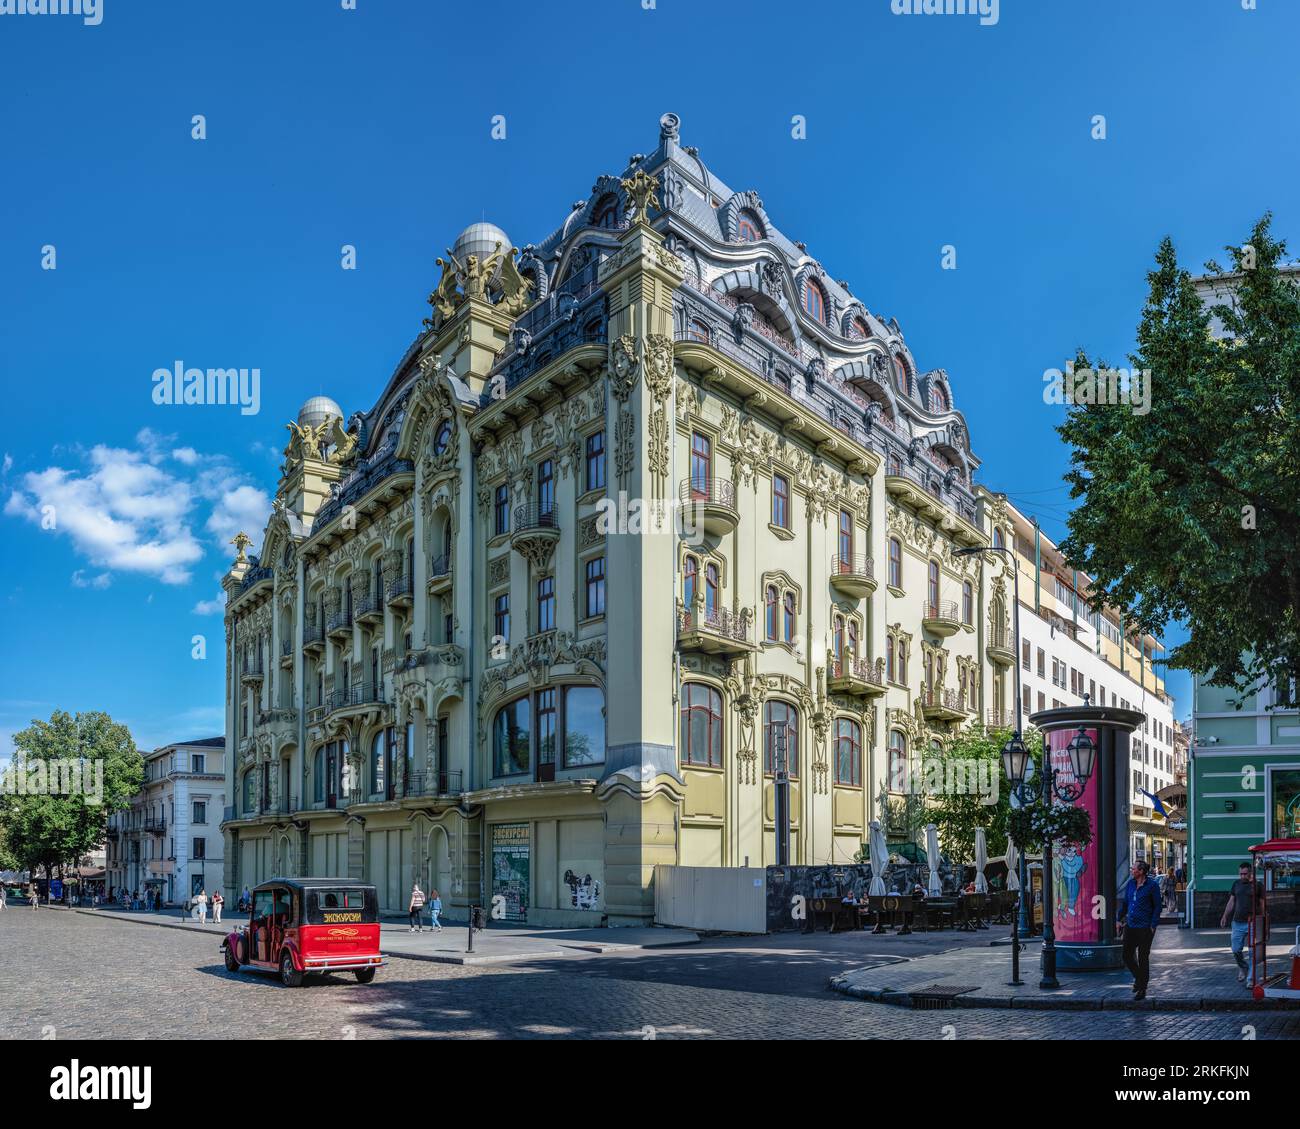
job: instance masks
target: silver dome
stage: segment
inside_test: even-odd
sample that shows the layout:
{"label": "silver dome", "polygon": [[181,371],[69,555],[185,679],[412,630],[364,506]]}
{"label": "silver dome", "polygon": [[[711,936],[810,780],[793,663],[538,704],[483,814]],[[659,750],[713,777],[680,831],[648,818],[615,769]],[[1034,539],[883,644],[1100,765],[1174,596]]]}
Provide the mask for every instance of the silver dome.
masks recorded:
{"label": "silver dome", "polygon": [[337,403],[327,396],[320,395],[309,398],[302,406],[298,414],[298,423],[300,427],[310,426],[316,427],[332,417],[342,417],[343,413]]}
{"label": "silver dome", "polygon": [[506,233],[494,224],[483,222],[479,222],[470,225],[458,236],[452,248],[453,253],[460,263],[465,264],[468,255],[476,255],[482,263],[497,250],[496,244],[500,243],[502,252],[509,253],[512,245]]}

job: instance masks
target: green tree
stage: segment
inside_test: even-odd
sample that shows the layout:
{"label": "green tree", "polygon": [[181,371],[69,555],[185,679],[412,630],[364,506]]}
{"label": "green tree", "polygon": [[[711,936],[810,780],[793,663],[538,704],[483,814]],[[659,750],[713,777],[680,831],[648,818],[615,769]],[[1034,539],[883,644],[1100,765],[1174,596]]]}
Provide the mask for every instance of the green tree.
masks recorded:
{"label": "green tree", "polygon": [[[1232,271],[1207,263],[1209,272],[1221,275],[1230,300],[1206,310],[1167,237],[1159,247],[1131,361],[1133,369],[1151,373],[1151,410],[1142,415],[1123,405],[1074,404],[1059,432],[1072,447],[1072,470],[1065,476],[1080,504],[1073,510],[1062,549],[1072,566],[1093,576],[1093,600],[1132,609],[1134,629],[1159,634],[1171,619],[1186,623],[1191,639],[1170,651],[1167,663],[1244,694],[1271,682],[1279,688],[1284,704],[1295,705],[1300,669],[1300,286],[1284,269],[1287,247],[1270,233],[1271,217],[1265,214],[1241,247],[1230,247]],[[1225,330],[1222,340],[1210,335],[1210,315],[1218,316]],[[1079,353],[1076,366],[1106,368]]]}
{"label": "green tree", "polygon": [[[34,720],[30,727],[14,735],[15,767],[29,778],[43,762],[47,779],[56,779],[53,762],[74,762],[80,766],[88,765],[97,786],[102,765],[102,794],[97,796],[98,787],[61,794],[24,794],[14,792],[0,796],[0,825],[7,848],[21,868],[34,872],[42,868],[48,880],[56,868],[71,864],[104,842],[108,814],[126,807],[143,782],[145,765],[128,729],[100,711],[74,715],[56,710],[48,721]],[[86,782],[84,768],[78,778]]]}
{"label": "green tree", "polygon": [[[955,862],[971,862],[974,858],[976,827],[985,828],[989,860],[1005,855],[1010,792],[1001,768],[1001,752],[1012,734],[1011,729],[994,729],[976,725],[959,732],[951,742],[939,749],[927,751],[919,766],[919,780],[925,786],[926,802],[910,808],[909,831],[914,834],[923,830],[927,823],[936,824],[941,851]],[[1039,748],[1042,739],[1031,729],[1022,738],[1031,751]],[[988,792],[980,793],[979,782],[992,785],[995,802],[985,803]],[[951,790],[950,785],[962,782],[968,787],[966,792]]]}

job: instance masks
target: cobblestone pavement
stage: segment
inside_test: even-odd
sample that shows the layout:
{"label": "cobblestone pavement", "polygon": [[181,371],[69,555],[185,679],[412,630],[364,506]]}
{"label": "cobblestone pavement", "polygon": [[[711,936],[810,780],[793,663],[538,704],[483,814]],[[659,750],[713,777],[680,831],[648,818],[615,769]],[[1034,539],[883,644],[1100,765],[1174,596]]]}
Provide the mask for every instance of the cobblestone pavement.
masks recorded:
{"label": "cobblestone pavement", "polygon": [[[812,973],[791,976],[792,995],[773,990],[789,940],[779,938],[768,948],[723,941],[711,959],[702,945],[676,965],[661,953],[639,970],[634,956],[599,957],[513,966],[462,967],[396,958],[367,986],[342,976],[287,990],[269,973],[227,974],[219,958],[217,933],[198,934],[56,911],[34,913],[13,909],[0,913],[0,942],[8,972],[0,989],[0,1033],[9,1038],[291,1038],[374,1038],[619,1037],[629,1039],[711,1037],[917,1038],[950,1039],[1112,1038],[1146,1040],[1201,1038],[1242,1039],[1250,1026],[1256,1039],[1300,1038],[1300,1015],[1231,1016],[1202,1013],[918,1012],[808,991]],[[764,990],[740,988],[746,951],[763,954],[751,971]],[[732,970],[711,987],[705,974],[712,959]]]}

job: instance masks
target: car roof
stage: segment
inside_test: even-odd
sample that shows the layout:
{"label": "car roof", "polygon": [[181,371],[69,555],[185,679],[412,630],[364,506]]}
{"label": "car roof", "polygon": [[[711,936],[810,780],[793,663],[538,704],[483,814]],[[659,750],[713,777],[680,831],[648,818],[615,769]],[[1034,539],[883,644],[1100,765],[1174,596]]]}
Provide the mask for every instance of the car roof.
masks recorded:
{"label": "car roof", "polygon": [[336,888],[341,887],[367,889],[376,889],[372,884],[348,878],[310,877],[301,878],[271,878],[254,887],[255,892],[280,886],[301,889]]}

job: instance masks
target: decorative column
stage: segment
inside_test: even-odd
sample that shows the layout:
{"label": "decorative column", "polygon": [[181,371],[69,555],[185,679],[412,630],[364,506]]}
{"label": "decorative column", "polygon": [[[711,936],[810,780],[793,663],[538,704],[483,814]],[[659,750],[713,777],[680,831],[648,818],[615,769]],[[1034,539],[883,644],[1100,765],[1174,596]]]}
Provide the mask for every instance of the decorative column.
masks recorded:
{"label": "decorative column", "polygon": [[682,267],[647,221],[650,210],[658,208],[656,179],[640,171],[622,183],[629,217],[619,251],[602,265],[599,281],[609,298],[610,388],[606,434],[613,436],[614,470],[610,492],[625,492],[628,506],[641,504],[650,533],[610,533],[607,539],[608,708],[606,766],[597,794],[606,806],[605,876],[607,917],[610,925],[641,925],[653,919],[653,867],[678,862],[677,823],[683,788],[676,769],[673,694],[675,537],[673,532],[675,485],[670,479],[672,432],[676,419],[669,402],[674,382],[672,296],[682,279]]}

